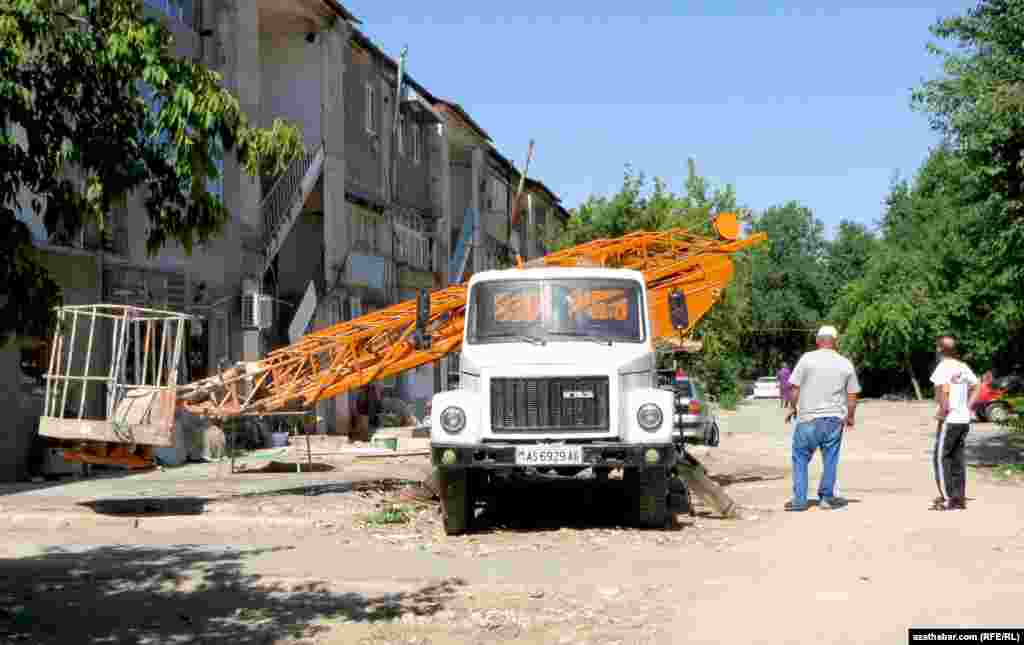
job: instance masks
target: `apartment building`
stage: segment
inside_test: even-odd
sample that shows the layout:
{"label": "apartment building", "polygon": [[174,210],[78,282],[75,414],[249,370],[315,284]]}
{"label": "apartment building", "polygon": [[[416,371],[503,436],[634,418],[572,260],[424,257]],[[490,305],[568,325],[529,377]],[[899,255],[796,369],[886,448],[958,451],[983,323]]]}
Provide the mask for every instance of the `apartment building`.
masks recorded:
{"label": "apartment building", "polygon": [[[555,196],[538,182],[526,181],[530,205],[517,228],[510,230],[511,202],[520,177],[514,165],[496,150],[486,132],[457,104],[438,99],[406,73],[399,93],[398,64],[358,29],[359,20],[335,0],[260,0],[232,4],[221,0],[145,0],[145,12],[164,20],[174,35],[175,55],[194,58],[220,73],[254,123],[267,127],[277,117],[301,124],[308,153],[279,176],[250,178],[229,154],[224,160],[221,180],[209,187],[221,196],[231,215],[220,236],[189,254],[172,244],[152,258],[145,252],[146,218],[140,193],[112,214],[109,236],[88,229],[71,235],[47,231],[28,215],[43,260],[63,289],[65,304],[120,303],[190,312],[202,320],[189,331],[180,381],[200,378],[238,360],[255,360],[290,340],[290,334],[320,328],[414,297],[417,288],[441,287],[477,271],[511,263],[516,254],[533,258],[540,250],[530,231],[537,222],[560,220],[567,215]],[[40,411],[45,351],[7,349],[0,353],[0,381],[11,420],[0,433],[0,480],[23,478]],[[426,366],[384,383],[385,393],[423,404],[442,384],[443,368]],[[349,394],[320,405],[321,431],[347,433],[351,423]],[[271,323],[255,321],[243,295],[258,293],[273,303]],[[301,300],[312,287],[318,303],[311,318],[295,320]]]}

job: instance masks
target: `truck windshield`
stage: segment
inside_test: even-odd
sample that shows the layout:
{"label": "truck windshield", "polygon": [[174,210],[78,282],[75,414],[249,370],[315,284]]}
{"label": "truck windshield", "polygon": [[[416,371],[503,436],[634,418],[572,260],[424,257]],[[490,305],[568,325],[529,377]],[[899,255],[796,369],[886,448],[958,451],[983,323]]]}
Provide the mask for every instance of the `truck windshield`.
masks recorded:
{"label": "truck windshield", "polygon": [[633,280],[579,278],[551,280],[517,280],[482,282],[475,285],[470,296],[467,342],[471,344],[524,341],[537,342],[560,341],[641,342],[645,339],[642,311],[641,286]]}

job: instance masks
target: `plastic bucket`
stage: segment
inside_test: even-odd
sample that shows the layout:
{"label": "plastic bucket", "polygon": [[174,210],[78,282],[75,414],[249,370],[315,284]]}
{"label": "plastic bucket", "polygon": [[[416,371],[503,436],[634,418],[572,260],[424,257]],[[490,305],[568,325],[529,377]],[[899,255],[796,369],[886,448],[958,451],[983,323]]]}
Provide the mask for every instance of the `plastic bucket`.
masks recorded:
{"label": "plastic bucket", "polygon": [[275,448],[284,447],[288,445],[289,441],[288,442],[289,436],[287,432],[280,432],[276,433],[271,433],[271,446],[269,447]]}

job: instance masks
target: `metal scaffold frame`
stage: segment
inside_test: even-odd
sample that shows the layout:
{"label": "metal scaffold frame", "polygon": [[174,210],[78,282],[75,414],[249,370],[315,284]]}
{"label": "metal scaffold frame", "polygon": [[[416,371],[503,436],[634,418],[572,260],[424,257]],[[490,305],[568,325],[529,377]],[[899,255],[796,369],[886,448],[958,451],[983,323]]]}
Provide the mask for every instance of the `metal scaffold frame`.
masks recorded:
{"label": "metal scaffold frame", "polygon": [[191,316],[175,312],[124,305],[98,304],[59,307],[57,328],[50,346],[43,413],[40,419],[40,434],[66,443],[65,459],[77,461],[142,466],[150,464],[153,446],[173,445],[173,429],[183,345]]}

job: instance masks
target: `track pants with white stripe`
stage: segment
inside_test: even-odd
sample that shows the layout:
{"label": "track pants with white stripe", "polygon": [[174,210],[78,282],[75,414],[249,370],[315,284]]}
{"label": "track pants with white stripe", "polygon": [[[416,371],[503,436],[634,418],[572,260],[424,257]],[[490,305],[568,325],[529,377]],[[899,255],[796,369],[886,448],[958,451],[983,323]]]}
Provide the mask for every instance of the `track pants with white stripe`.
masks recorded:
{"label": "track pants with white stripe", "polygon": [[936,481],[941,497],[947,500],[964,500],[966,483],[965,444],[966,437],[971,427],[969,423],[961,424],[944,423],[937,433],[933,458]]}

